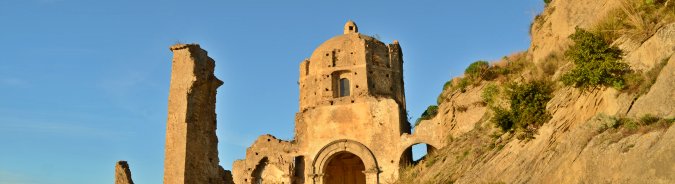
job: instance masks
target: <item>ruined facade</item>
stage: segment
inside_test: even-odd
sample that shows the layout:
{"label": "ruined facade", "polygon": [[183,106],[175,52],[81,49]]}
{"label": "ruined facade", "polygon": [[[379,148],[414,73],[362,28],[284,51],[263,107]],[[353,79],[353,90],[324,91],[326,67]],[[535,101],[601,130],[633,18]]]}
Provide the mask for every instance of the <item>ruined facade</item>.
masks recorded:
{"label": "ruined facade", "polygon": [[223,83],[214,76],[215,63],[198,44],[177,44],[170,48],[173,53],[171,81],[169,94],[167,128],[165,149],[164,184],[186,184],[225,183],[226,173],[219,164],[217,145],[215,104],[216,96],[216,89]]}
{"label": "ruined facade", "polygon": [[402,52],[397,40],[390,44],[385,44],[375,38],[358,33],[358,28],[354,22],[350,21],[344,25],[344,34],[336,36],[320,45],[312,54],[310,58],[301,62],[299,69],[299,110],[296,114],[294,141],[282,141],[270,135],[262,135],[247,150],[245,159],[235,161],[232,172],[235,183],[369,183],[383,183],[397,179],[399,167],[412,161],[410,148],[413,144],[422,143],[440,145],[408,135],[411,129],[407,120],[404,89]]}

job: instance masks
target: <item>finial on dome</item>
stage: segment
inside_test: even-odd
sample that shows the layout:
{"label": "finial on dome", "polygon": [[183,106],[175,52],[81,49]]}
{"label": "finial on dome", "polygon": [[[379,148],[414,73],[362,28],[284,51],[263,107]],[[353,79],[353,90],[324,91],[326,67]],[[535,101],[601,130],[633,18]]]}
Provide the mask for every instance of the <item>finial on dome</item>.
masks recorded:
{"label": "finial on dome", "polygon": [[358,28],[354,21],[349,20],[349,22],[348,20],[344,27],[344,34],[354,33],[358,33]]}

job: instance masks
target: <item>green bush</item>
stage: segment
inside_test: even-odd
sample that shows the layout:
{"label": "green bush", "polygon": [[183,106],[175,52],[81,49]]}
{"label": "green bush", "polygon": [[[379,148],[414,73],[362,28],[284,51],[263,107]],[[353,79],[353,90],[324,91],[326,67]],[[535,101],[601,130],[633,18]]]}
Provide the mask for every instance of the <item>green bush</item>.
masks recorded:
{"label": "green bush", "polygon": [[489,62],[480,60],[473,63],[468,66],[465,70],[465,75],[475,81],[484,80],[491,80],[493,77],[491,70],[490,72],[490,67]]}
{"label": "green bush", "polygon": [[438,113],[438,106],[434,105],[430,105],[422,114],[421,117],[416,120],[415,126],[419,125],[419,123],[423,120],[427,120],[431,119],[437,115]]}
{"label": "green bush", "polygon": [[452,80],[450,80],[446,82],[443,87],[443,90],[445,90],[452,87]]}
{"label": "green bush", "polygon": [[497,95],[499,94],[499,90],[497,86],[493,84],[488,84],[482,92],[481,95],[483,101],[489,105],[493,104]]}
{"label": "green bush", "polygon": [[602,86],[611,86],[617,89],[623,89],[625,85],[624,76],[631,72],[629,65],[620,61],[622,52],[618,47],[610,46],[599,36],[579,28],[577,28],[575,33],[569,36],[574,43],[565,53],[568,58],[574,62],[575,66],[574,68],[562,76],[562,82],[567,85],[572,85],[578,88],[586,89],[591,87]]}
{"label": "green bush", "polygon": [[514,124],[514,122],[512,118],[513,117],[511,111],[508,110],[500,107],[493,107],[494,115],[492,119],[492,120],[495,124],[498,127],[505,131],[511,130]]}
{"label": "green bush", "polygon": [[546,5],[547,5],[553,0],[543,0]]}
{"label": "green bush", "polygon": [[459,81],[457,85],[457,89],[459,89],[462,93],[466,92],[466,87],[470,85],[471,83],[466,77],[465,78],[461,78]]}
{"label": "green bush", "polygon": [[498,127],[505,131],[524,131],[538,128],[550,119],[551,115],[546,110],[546,105],[552,97],[552,86],[549,82],[543,81],[534,81],[524,84],[512,84],[507,86],[506,94],[508,95],[510,104],[510,109],[505,109],[498,107],[493,108],[495,115],[492,120]]}

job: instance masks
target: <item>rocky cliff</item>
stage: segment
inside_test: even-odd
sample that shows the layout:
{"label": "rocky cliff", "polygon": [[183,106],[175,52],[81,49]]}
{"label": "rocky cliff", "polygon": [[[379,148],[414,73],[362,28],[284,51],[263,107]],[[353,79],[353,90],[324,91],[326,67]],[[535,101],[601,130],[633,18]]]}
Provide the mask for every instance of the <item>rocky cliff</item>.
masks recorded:
{"label": "rocky cliff", "polygon": [[[475,79],[467,83],[468,75],[451,80],[439,97],[437,114],[419,121],[414,132],[447,137],[442,141],[445,146],[427,156],[416,165],[402,169],[398,183],[675,183],[675,126],[672,126],[675,115],[675,57],[671,57],[675,52],[675,1],[594,0],[552,0],[534,21],[531,28],[532,43],[529,49],[492,63],[490,67],[505,68],[511,71],[484,79]],[[621,61],[628,64],[634,74],[642,80],[626,80],[628,87],[619,90],[611,87],[604,86],[582,89],[561,83],[560,77],[576,65],[563,53],[573,44],[569,37],[578,27],[600,34],[611,45],[622,49]],[[503,130],[495,126],[495,107],[508,107],[507,86],[530,81],[549,81],[551,88],[550,99],[546,103],[547,120],[540,125],[530,126],[525,131]],[[486,100],[486,94],[494,94],[494,100]]]}

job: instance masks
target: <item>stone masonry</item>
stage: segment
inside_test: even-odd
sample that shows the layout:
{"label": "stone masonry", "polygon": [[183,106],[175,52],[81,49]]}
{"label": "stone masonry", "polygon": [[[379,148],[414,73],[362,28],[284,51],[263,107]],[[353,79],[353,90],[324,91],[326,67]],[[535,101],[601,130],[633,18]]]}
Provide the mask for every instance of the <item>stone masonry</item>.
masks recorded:
{"label": "stone masonry", "polygon": [[216,89],[223,83],[213,75],[215,63],[198,44],[178,44],[169,48],[173,53],[172,70],[169,97],[164,169],[164,184],[189,184],[224,183],[225,172],[219,164],[217,145],[215,104],[216,98]]}
{"label": "stone masonry", "polygon": [[397,40],[390,44],[385,44],[375,38],[358,33],[358,28],[354,22],[348,21],[344,27],[342,35],[335,36],[322,44],[313,52],[310,58],[301,62],[299,69],[299,110],[296,114],[294,141],[282,141],[270,135],[260,136],[247,150],[245,159],[234,161],[232,173],[235,183],[277,183],[282,184],[301,183],[333,183],[368,184],[393,182],[397,179],[400,166],[412,163],[410,146],[424,142],[434,147],[443,146],[423,138],[437,139],[433,136],[410,135],[410,125],[407,120],[403,78],[403,62],[401,48]]}
{"label": "stone masonry", "polygon": [[129,166],[126,161],[118,161],[115,167],[115,184],[134,184],[131,177],[131,173],[129,167]]}

